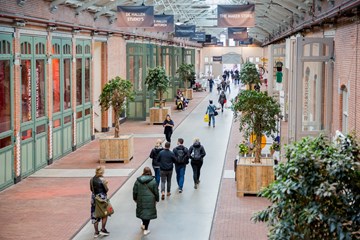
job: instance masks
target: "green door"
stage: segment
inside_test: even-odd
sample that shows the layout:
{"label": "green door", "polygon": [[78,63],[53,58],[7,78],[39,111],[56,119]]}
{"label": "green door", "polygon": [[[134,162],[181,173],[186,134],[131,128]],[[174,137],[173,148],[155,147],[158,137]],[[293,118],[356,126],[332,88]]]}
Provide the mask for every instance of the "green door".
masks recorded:
{"label": "green door", "polygon": [[10,185],[13,184],[14,178],[14,156],[13,152],[14,146],[13,121],[13,78],[12,74],[13,70],[12,38],[10,34],[0,34],[0,190],[1,190]]}
{"label": "green door", "polygon": [[72,124],[71,93],[71,79],[72,59],[71,55],[72,45],[71,39],[55,39],[52,40],[52,67],[53,77],[52,81],[53,85],[53,99],[52,142],[52,158],[57,159],[72,151]]}
{"label": "green door", "polygon": [[92,129],[91,128],[91,120],[92,108],[90,95],[91,91],[91,73],[91,40],[82,40],[78,39],[76,42],[76,121],[74,126],[76,129],[76,146],[78,147],[83,145],[91,140]]}
{"label": "green door", "polygon": [[21,174],[23,178],[46,165],[48,158],[47,153],[48,143],[47,139],[48,119],[46,115],[46,45],[46,39],[41,37],[23,36],[20,38],[21,50],[21,126],[21,133],[20,137],[21,141]]}

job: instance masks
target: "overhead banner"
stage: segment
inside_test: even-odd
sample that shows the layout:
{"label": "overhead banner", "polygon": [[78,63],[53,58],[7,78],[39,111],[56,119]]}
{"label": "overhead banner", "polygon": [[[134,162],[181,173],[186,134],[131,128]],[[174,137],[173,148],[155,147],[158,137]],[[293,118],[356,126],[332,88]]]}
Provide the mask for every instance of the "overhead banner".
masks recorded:
{"label": "overhead banner", "polygon": [[222,62],[222,56],[213,56],[213,62]]}
{"label": "overhead banner", "polygon": [[244,40],[248,38],[248,34],[247,29],[246,27],[236,27],[232,28],[228,28],[228,38],[231,38],[235,40]]}
{"label": "overhead banner", "polygon": [[193,37],[190,38],[190,41],[192,41],[205,42],[205,34],[206,36],[205,32],[195,32]]}
{"label": "overhead banner", "polygon": [[162,32],[173,32],[174,30],[174,15],[167,15],[161,14],[163,15],[154,15],[154,27],[153,31]]}
{"label": "overhead banner", "polygon": [[255,25],[255,4],[249,4],[245,5],[218,5],[218,27],[254,27]]}
{"label": "overhead banner", "polygon": [[150,27],[154,27],[154,7],[152,6],[118,6],[117,8],[118,14],[118,18],[117,22],[119,27],[139,27],[143,28]]}
{"label": "overhead banner", "polygon": [[182,37],[186,38],[189,37],[193,37],[195,34],[195,30],[196,26],[194,25],[175,25],[175,37]]}
{"label": "overhead banner", "polygon": [[253,44],[253,38],[249,38],[239,41],[239,44],[242,45],[249,45]]}
{"label": "overhead banner", "polygon": [[205,45],[203,46],[217,45],[218,40],[215,36],[211,36],[211,42],[207,42],[203,43]]}

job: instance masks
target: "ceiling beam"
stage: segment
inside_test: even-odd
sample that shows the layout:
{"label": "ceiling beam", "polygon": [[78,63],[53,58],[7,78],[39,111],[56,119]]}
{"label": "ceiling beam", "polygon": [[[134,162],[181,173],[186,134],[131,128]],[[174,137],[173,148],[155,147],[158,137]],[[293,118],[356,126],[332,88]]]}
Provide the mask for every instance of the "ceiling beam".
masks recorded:
{"label": "ceiling beam", "polygon": [[85,3],[85,2],[79,7],[76,9],[76,13],[79,13],[84,10],[102,0],[87,0],[89,1]]}
{"label": "ceiling beam", "polygon": [[[102,10],[98,11],[100,12],[95,13],[94,18],[95,19],[96,19],[102,15],[106,13],[111,11],[112,9],[121,4],[127,1],[128,0],[117,0],[113,2],[111,2],[103,6]],[[113,14],[115,13],[110,13]]]}
{"label": "ceiling beam", "polygon": [[294,13],[300,15],[304,14],[302,13],[304,12],[301,12],[298,8],[291,5],[290,5],[288,1],[276,0],[271,0],[274,2],[288,9]]}

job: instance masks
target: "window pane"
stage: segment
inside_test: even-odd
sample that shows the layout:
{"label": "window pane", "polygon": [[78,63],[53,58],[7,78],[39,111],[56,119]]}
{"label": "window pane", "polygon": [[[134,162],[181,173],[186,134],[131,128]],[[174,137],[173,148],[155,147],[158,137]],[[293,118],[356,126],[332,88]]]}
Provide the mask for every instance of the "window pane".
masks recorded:
{"label": "window pane", "polygon": [[86,109],[85,110],[85,116],[90,115],[90,111],[91,113],[90,108]]}
{"label": "window pane", "polygon": [[12,144],[11,137],[10,135],[9,137],[8,137],[1,139],[0,140],[0,149],[3,148],[4,148],[11,145]]}
{"label": "window pane", "polygon": [[142,74],[143,64],[142,66],[143,62],[142,59],[144,59],[140,56],[137,57],[138,63],[138,69],[137,74],[138,74],[137,78],[138,76],[138,81],[136,83],[136,88],[138,91],[142,91]]}
{"label": "window pane", "polygon": [[85,94],[85,102],[90,102],[90,60],[91,59],[87,58],[85,60],[85,92],[84,90]]}
{"label": "window pane", "polygon": [[59,119],[55,120],[53,122],[53,128],[57,128],[61,126],[61,120]]}
{"label": "window pane", "polygon": [[3,132],[10,130],[11,126],[11,104],[9,104],[11,91],[10,90],[10,61],[8,60],[1,60],[0,63],[0,133]]}
{"label": "window pane", "polygon": [[44,123],[43,125],[37,126],[36,129],[36,134],[38,134],[42,133],[46,131],[46,126]]}
{"label": "window pane", "polygon": [[32,129],[29,129],[22,132],[22,138],[21,136],[22,140],[25,140],[32,137]]}
{"label": "window pane", "polygon": [[71,116],[68,116],[64,117],[64,124],[70,123],[72,120]]}
{"label": "window pane", "polygon": [[52,59],[53,80],[53,112],[55,112],[55,113],[60,111],[60,101],[61,103],[60,96],[60,60],[58,59]]}
{"label": "window pane", "polygon": [[129,56],[129,79],[134,86],[135,74],[134,58],[134,57],[135,56]]}
{"label": "window pane", "polygon": [[76,61],[76,105],[82,105],[82,59],[78,58]]}
{"label": "window pane", "polygon": [[22,122],[32,121],[31,109],[32,111],[32,103],[31,105],[32,100],[31,97],[32,97],[31,93],[32,89],[31,78],[31,60],[22,60],[21,63],[21,79],[22,87],[21,85],[22,93],[21,91],[22,97]]}
{"label": "window pane", "polygon": [[76,117],[78,119],[82,118],[82,111],[78,111],[80,112],[77,112]]}
{"label": "window pane", "polygon": [[324,89],[326,89],[325,82],[326,77],[325,74],[325,64],[322,62],[304,62],[303,89],[303,98],[302,129],[304,131],[318,131],[324,129],[325,108],[324,107],[325,100]]}
{"label": "window pane", "polygon": [[70,59],[64,59],[64,110],[71,108],[71,81],[70,83],[71,74],[70,69],[71,71],[71,64]]}
{"label": "window pane", "polygon": [[36,83],[36,118],[39,118],[45,116],[45,68],[45,60],[36,60],[36,73],[35,77]]}

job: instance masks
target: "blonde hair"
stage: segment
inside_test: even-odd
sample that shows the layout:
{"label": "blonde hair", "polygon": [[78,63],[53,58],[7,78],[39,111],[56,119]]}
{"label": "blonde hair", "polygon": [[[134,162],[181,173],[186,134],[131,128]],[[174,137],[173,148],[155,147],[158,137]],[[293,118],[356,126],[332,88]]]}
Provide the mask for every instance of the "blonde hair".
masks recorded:
{"label": "blonde hair", "polygon": [[97,166],[96,169],[95,174],[98,178],[99,177],[103,176],[105,169],[105,167],[103,166]]}
{"label": "blonde hair", "polygon": [[200,142],[200,139],[198,138],[194,138],[193,142],[196,143],[196,142]]}
{"label": "blonde hair", "polygon": [[162,145],[162,140],[161,139],[157,139],[155,146],[156,147],[158,147]]}

